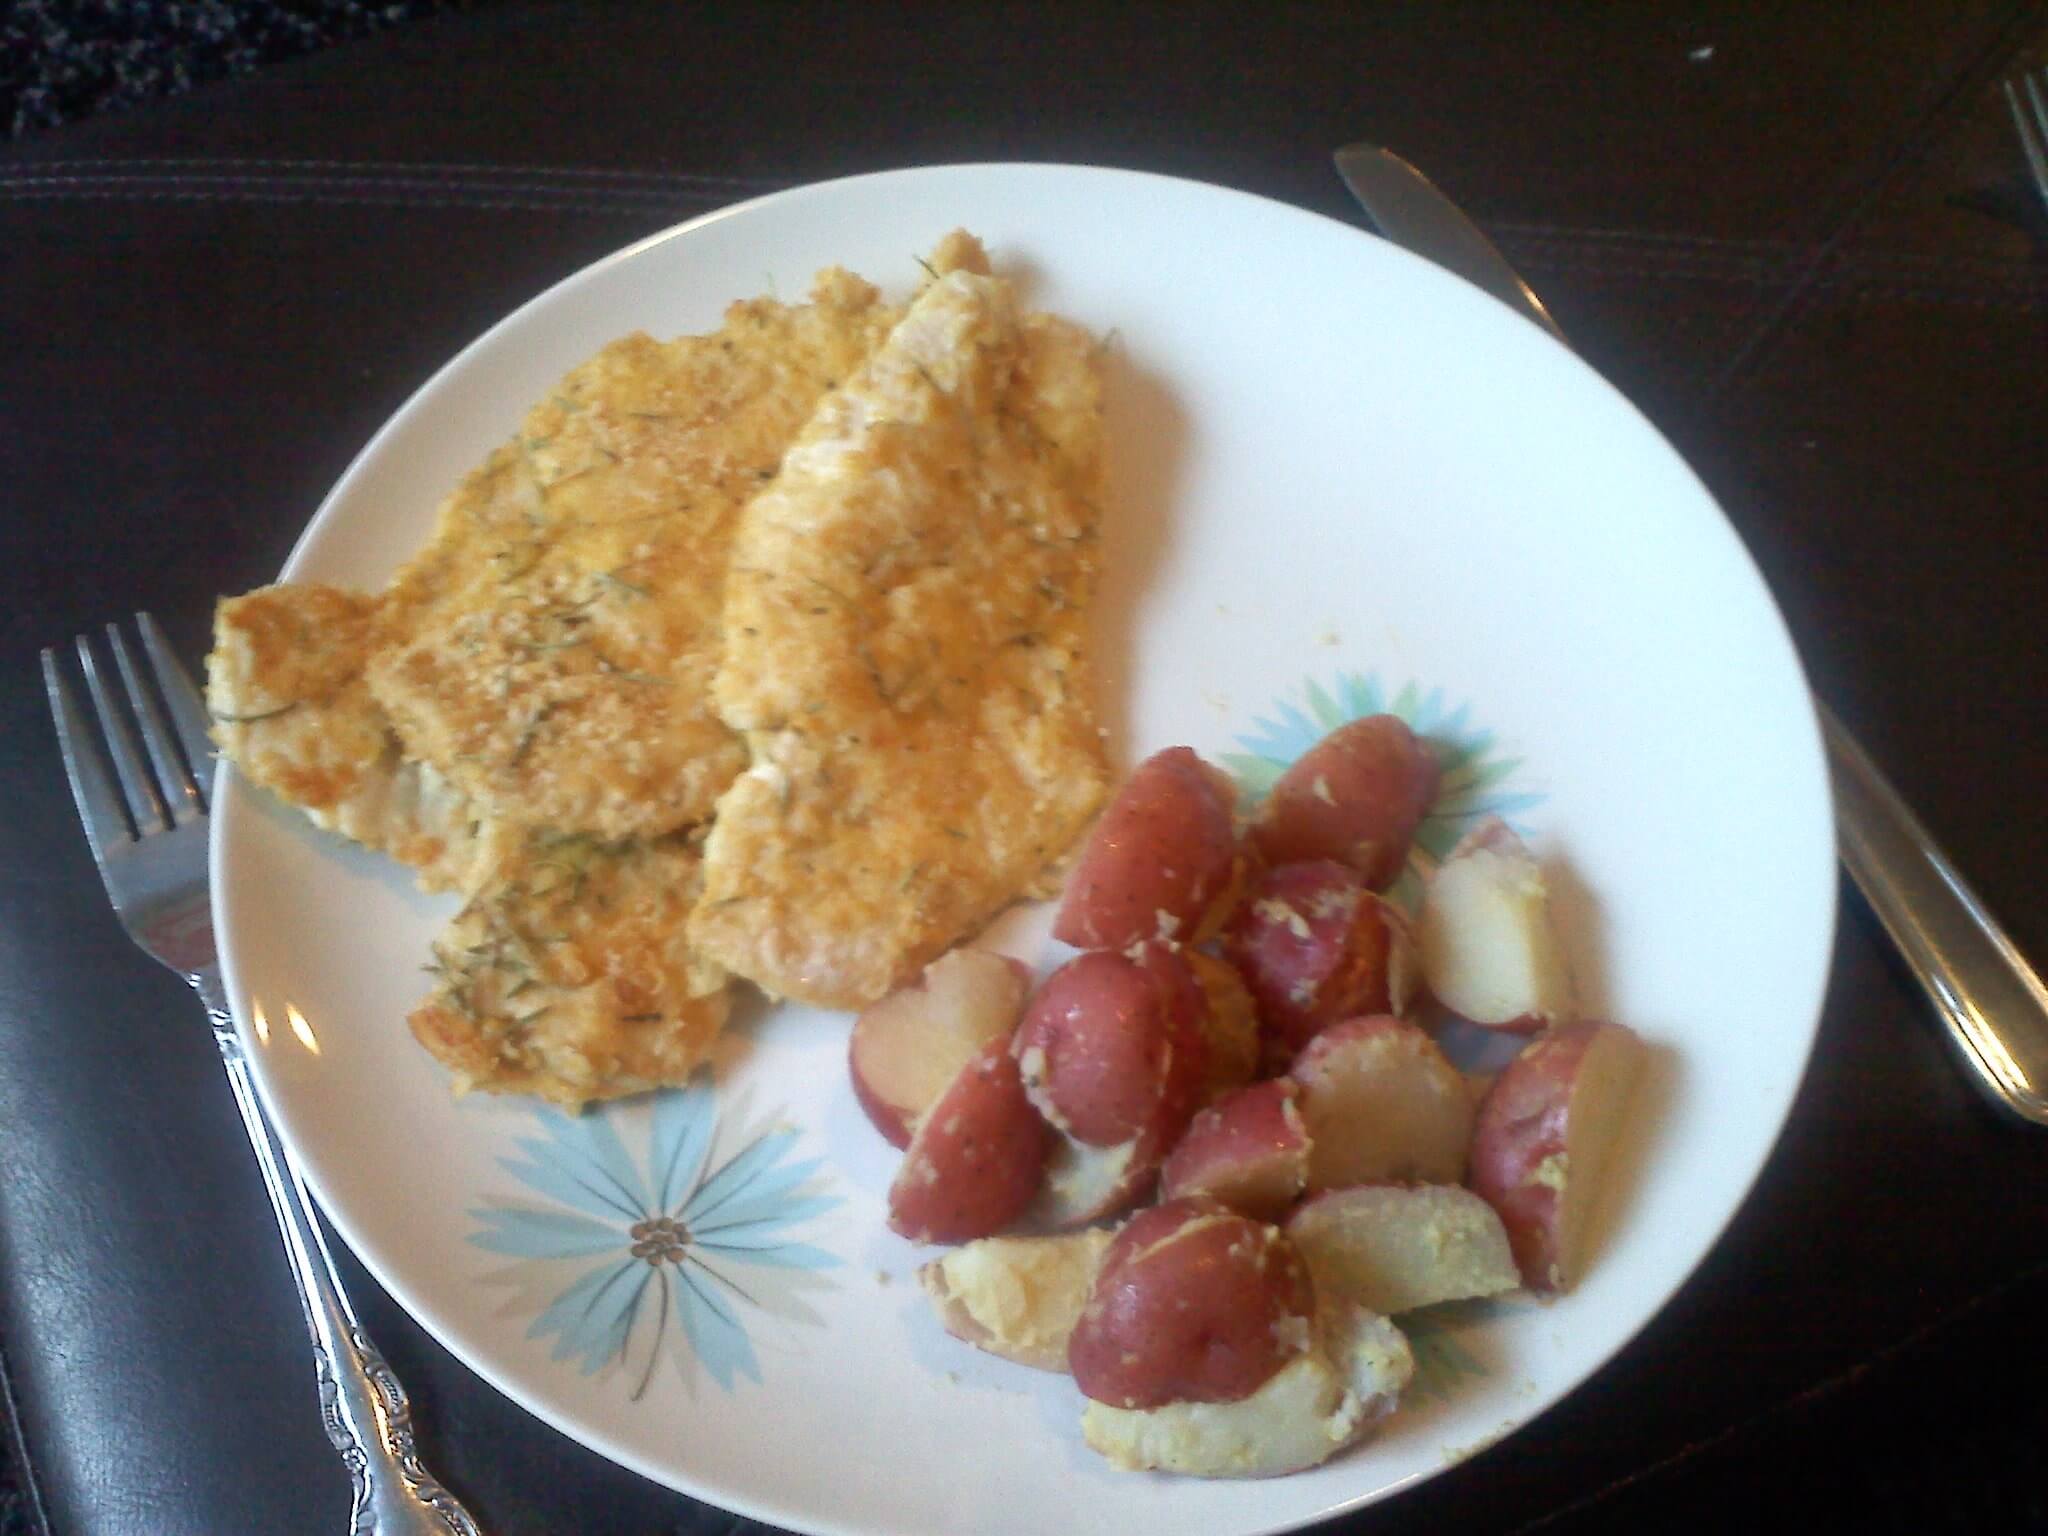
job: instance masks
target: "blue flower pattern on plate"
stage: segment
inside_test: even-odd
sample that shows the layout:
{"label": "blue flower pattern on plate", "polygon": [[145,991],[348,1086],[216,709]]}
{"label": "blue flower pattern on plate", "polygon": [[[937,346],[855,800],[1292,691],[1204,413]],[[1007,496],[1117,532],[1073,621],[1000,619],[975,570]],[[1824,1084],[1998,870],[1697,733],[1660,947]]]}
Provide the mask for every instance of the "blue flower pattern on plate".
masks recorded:
{"label": "blue flower pattern on plate", "polygon": [[831,1284],[819,1272],[838,1266],[836,1256],[792,1237],[792,1229],[841,1203],[823,1190],[818,1159],[791,1160],[800,1134],[790,1127],[746,1126],[740,1113],[721,1123],[715,1085],[707,1072],[688,1087],[657,1094],[646,1112],[646,1156],[636,1159],[620,1129],[631,1107],[600,1106],[574,1116],[543,1107],[532,1111],[540,1134],[515,1141],[521,1156],[498,1159],[501,1166],[544,1203],[495,1200],[470,1212],[479,1224],[468,1242],[518,1261],[486,1278],[514,1290],[513,1309],[534,1311],[527,1338],[552,1338],[555,1361],[574,1359],[583,1375],[615,1370],[633,1379],[632,1399],[644,1396],[661,1355],[668,1354],[686,1385],[694,1388],[694,1365],[727,1392],[741,1376],[759,1384],[762,1375],[748,1315],[763,1313],[814,1326],[822,1320],[804,1296]]}

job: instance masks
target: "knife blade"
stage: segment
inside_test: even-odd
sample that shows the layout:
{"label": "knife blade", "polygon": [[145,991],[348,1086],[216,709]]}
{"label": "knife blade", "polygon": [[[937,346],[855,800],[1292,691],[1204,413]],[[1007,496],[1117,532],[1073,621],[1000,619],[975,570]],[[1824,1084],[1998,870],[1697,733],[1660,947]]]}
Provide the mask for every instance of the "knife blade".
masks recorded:
{"label": "knife blade", "polygon": [[1566,339],[1539,298],[1481,229],[1418,169],[1391,151],[1373,145],[1355,144],[1338,149],[1333,156],[1337,172],[1360,205],[1387,239],[1457,274],[1548,329],[1560,342]]}

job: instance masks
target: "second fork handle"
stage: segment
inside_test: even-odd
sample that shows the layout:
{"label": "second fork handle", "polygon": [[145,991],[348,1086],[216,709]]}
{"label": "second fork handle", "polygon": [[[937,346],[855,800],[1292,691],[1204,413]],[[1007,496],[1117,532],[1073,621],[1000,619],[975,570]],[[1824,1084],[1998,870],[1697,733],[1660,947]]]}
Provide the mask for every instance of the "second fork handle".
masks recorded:
{"label": "second fork handle", "polygon": [[205,1003],[233,1092],[270,1198],[313,1342],[323,1427],[352,1480],[349,1536],[482,1536],[477,1525],[461,1504],[424,1469],[416,1453],[406,1392],[358,1322],[342,1288],[308,1194],[258,1096],[217,975],[209,969],[188,978]]}
{"label": "second fork handle", "polygon": [[2048,1125],[2048,989],[1851,735],[1824,704],[1817,704],[1833,781],[1841,859],[1931,999],[1961,1057],[1992,1100],[2032,1122]]}

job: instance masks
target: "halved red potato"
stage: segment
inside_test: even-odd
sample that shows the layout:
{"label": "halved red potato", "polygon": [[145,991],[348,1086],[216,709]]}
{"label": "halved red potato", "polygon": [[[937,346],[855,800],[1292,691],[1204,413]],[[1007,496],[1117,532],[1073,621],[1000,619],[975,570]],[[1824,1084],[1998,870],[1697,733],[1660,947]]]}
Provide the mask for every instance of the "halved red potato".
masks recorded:
{"label": "halved red potato", "polygon": [[1316,1465],[1358,1441],[1394,1408],[1415,1367],[1407,1341],[1391,1322],[1363,1308],[1342,1304],[1322,1308],[1317,1345],[1292,1360],[1249,1396],[1229,1403],[1180,1402],[1149,1409],[1124,1409],[1091,1400],[1084,1409],[1082,1424],[1085,1441],[1121,1470],[1158,1470],[1209,1477],[1279,1476]]}
{"label": "halved red potato", "polygon": [[946,1332],[976,1347],[1029,1367],[1065,1373],[1068,1342],[1113,1234],[1100,1228],[1036,1237],[992,1237],[974,1241],[920,1267],[918,1277]]}
{"label": "halved red potato", "polygon": [[1234,791],[1228,778],[1185,747],[1171,747],[1141,762],[1102,814],[1081,853],[1054,924],[1053,937],[1081,949],[1121,950],[1141,941],[1199,942],[1218,920],[1212,911],[1228,896],[1240,855],[1232,811]]}
{"label": "halved red potato", "polygon": [[1355,720],[1337,728],[1301,757],[1276,782],[1253,818],[1250,837],[1271,865],[1332,858],[1355,868],[1374,889],[1386,886],[1402,872],[1415,831],[1436,796],[1441,771],[1434,755],[1397,716],[1382,714]]}
{"label": "halved red potato", "polygon": [[885,1139],[898,1148],[907,1147],[913,1126],[968,1063],[993,1039],[1009,1035],[1031,988],[1031,970],[1019,961],[984,950],[960,947],[932,962],[917,981],[871,1005],[857,1016],[849,1040],[849,1069],[856,1100]]}
{"label": "halved red potato", "polygon": [[1479,1107],[1472,1138],[1470,1186],[1499,1212],[1526,1285],[1541,1291],[1566,1291],[1583,1275],[1588,1230],[1608,1158],[1646,1052],[1638,1036],[1626,1027],[1612,1022],[1578,1022],[1558,1026],[1535,1038],[1497,1077]]}
{"label": "halved red potato", "polygon": [[1309,1136],[1296,1103],[1299,1088],[1289,1079],[1280,1077],[1243,1088],[1197,1114],[1161,1169],[1161,1199],[1205,1195],[1240,1213],[1263,1220],[1277,1220],[1305,1188],[1310,1152]]}
{"label": "halved red potato", "polygon": [[1235,968],[1227,961],[1200,951],[1182,950],[1182,956],[1198,982],[1206,1004],[1197,1021],[1205,1052],[1199,1102],[1208,1103],[1255,1080],[1262,1059],[1258,1019],[1254,998]]}
{"label": "halved red potato", "polygon": [[1503,1223],[1485,1199],[1460,1186],[1377,1184],[1327,1190],[1304,1201],[1285,1222],[1285,1230],[1309,1266],[1320,1297],[1345,1299],[1392,1316],[1435,1303],[1495,1295],[1519,1287],[1521,1279]]}
{"label": "halved red potato", "polygon": [[1106,1253],[1069,1341],[1069,1367],[1084,1396],[1122,1408],[1150,1408],[1173,1402],[1230,1402],[1249,1396],[1313,1343],[1314,1295],[1305,1266],[1277,1228],[1233,1213],[1211,1200],[1181,1199],[1150,1208],[1128,1222]]}
{"label": "halved red potato", "polygon": [[994,1234],[1009,1225],[1028,1207],[1039,1189],[1051,1133],[1025,1094],[1007,1036],[990,1042],[955,1078],[918,1125],[888,1195],[890,1229],[914,1242],[957,1243]]}
{"label": "halved red potato", "polygon": [[1223,935],[1226,950],[1256,1002],[1269,1065],[1281,1065],[1324,1027],[1347,1018],[1397,1010],[1405,1005],[1414,972],[1407,953],[1407,923],[1397,908],[1371,891],[1357,871],[1331,860],[1282,865],[1266,871],[1253,885]]}
{"label": "halved red potato", "polygon": [[1429,989],[1447,1008],[1476,1024],[1524,1032],[1538,1030],[1574,1013],[1573,987],[1564,949],[1552,920],[1543,872],[1520,839],[1498,818],[1488,818],[1462,839],[1430,879],[1414,936]]}
{"label": "halved red potato", "polygon": [[1197,1022],[1205,1000],[1190,970],[1178,954],[1158,946],[1143,946],[1132,955],[1089,951],[1055,971],[1027,1004],[1012,1043],[1028,1095],[1050,1124],[1090,1146],[1116,1146],[1145,1134],[1160,1135],[1162,1118],[1175,1120],[1170,1132],[1175,1135],[1191,1111],[1200,1080],[1202,1049]]}
{"label": "halved red potato", "polygon": [[1300,1109],[1311,1143],[1308,1184],[1311,1191],[1357,1184],[1399,1181],[1451,1184],[1463,1181],[1475,1110],[1463,1077],[1424,1031],[1403,1019],[1382,1015],[1346,1021],[1321,1032],[1296,1058],[1290,1074],[1300,1086]]}

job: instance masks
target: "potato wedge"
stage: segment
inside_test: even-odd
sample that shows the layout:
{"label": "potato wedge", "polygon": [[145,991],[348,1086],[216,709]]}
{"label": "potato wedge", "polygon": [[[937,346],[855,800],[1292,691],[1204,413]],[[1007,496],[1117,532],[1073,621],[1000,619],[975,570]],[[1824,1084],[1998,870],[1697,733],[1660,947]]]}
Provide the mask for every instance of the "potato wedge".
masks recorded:
{"label": "potato wedge", "polygon": [[1625,1026],[1610,1022],[1579,1022],[1558,1026],[1537,1037],[1497,1077],[1479,1107],[1472,1138],[1470,1186],[1499,1212],[1525,1282],[1534,1291],[1567,1291],[1584,1274],[1588,1230],[1607,1162],[1645,1056],[1641,1040]]}

